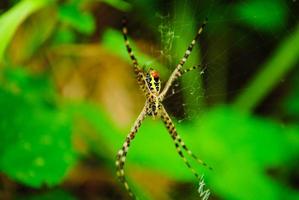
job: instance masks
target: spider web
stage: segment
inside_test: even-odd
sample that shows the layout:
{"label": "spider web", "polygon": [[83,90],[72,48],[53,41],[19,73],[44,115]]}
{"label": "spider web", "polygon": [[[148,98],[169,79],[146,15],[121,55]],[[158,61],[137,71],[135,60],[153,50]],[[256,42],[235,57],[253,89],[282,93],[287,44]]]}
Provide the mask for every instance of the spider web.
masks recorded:
{"label": "spider web", "polygon": [[[157,12],[152,15],[151,21],[156,21],[157,24],[150,25],[152,30],[158,30],[156,35],[158,46],[153,47],[153,51],[158,52],[159,61],[163,63],[164,67],[168,69],[168,73],[160,79],[165,82],[170,74],[184,54],[189,44],[194,37],[199,27],[206,17],[208,18],[208,23],[201,36],[200,39],[183,68],[185,69],[194,65],[202,64],[207,66],[187,73],[174,83],[173,87],[169,91],[164,104],[168,112],[176,118],[176,124],[181,123],[187,123],[194,120],[200,115],[205,115],[205,111],[214,106],[221,104],[231,104],[247,89],[247,85],[259,72],[263,67],[268,58],[270,58],[275,50],[285,38],[293,32],[299,15],[295,14],[296,6],[294,1],[277,1],[279,6],[283,8],[289,14],[283,13],[283,10],[270,9],[273,13],[272,17],[283,18],[280,25],[273,25],[272,29],[265,24],[252,24],[256,18],[264,18],[260,13],[253,14],[242,15],[242,9],[248,9],[258,1],[252,0],[236,2],[215,0],[207,1],[173,0],[175,1],[162,1],[159,8],[154,8]],[[268,113],[275,109],[277,105],[277,98],[275,94],[266,98],[256,112]],[[271,22],[270,18],[266,21]],[[208,192],[209,186],[206,188]]]}
{"label": "spider web", "polygon": [[[275,2],[285,10],[271,9],[271,18],[276,18],[275,25],[270,26],[265,22],[272,23],[271,19],[264,20],[263,24],[256,24],[264,17],[256,0],[241,1],[237,2],[220,0],[203,1],[179,0],[172,1],[157,1],[149,3],[141,9],[148,18],[141,20],[147,22],[147,31],[143,31],[140,25],[140,31],[135,32],[139,38],[150,39],[150,55],[163,65],[159,70],[161,74],[161,81],[165,83],[179,61],[182,57],[201,24],[207,16],[208,23],[199,40],[183,68],[186,69],[194,65],[202,64],[207,66],[188,73],[175,82],[166,97],[164,104],[167,110],[174,118],[175,124],[191,122],[200,115],[205,115],[205,110],[217,105],[231,103],[247,89],[247,84],[263,67],[266,61],[278,47],[283,39],[292,34],[298,22],[297,2],[291,1],[261,1],[266,3]],[[257,111],[261,112],[274,110],[276,97],[270,96]],[[149,60],[149,67],[156,66],[154,60]],[[255,6],[256,14],[250,10]]]}
{"label": "spider web", "polygon": [[[245,90],[247,84],[261,68],[263,64],[277,46],[282,39],[292,32],[296,23],[296,2],[292,1],[286,3],[283,1],[277,1],[279,6],[283,7],[288,13],[288,15],[279,10],[273,10],[273,16],[284,17],[282,24],[271,29],[266,26],[252,24],[255,18],[263,18],[260,13],[244,16],[241,14],[242,10],[251,6],[251,2],[257,2],[254,0],[243,1],[238,3],[234,2],[217,0],[207,1],[195,1],[187,0],[181,1],[175,0],[173,1],[160,1],[158,7],[152,7],[149,4],[149,9],[154,11],[148,21],[155,22],[148,25],[152,30],[156,30],[155,36],[158,46],[153,46],[151,51],[168,70],[162,78],[162,84],[165,83],[169,75],[182,57],[185,51],[204,19],[208,17],[208,23],[202,34],[198,43],[183,68],[185,69],[194,65],[202,64],[206,67],[190,72],[179,79],[170,90],[165,101],[166,107],[177,119],[179,123],[188,120],[192,121],[198,115],[203,114],[205,109],[218,104],[230,103],[240,94]],[[270,108],[271,104],[275,105],[275,102],[268,101],[266,107]],[[255,41],[253,44],[249,41]]]}

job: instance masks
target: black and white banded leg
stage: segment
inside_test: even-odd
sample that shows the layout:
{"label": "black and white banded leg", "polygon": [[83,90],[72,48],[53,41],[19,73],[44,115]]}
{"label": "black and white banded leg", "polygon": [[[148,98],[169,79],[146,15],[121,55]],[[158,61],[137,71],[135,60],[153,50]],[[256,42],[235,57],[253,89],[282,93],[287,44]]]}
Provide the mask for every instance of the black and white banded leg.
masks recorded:
{"label": "black and white banded leg", "polygon": [[142,122],[146,116],[148,107],[147,103],[139,115],[132,128],[131,129],[130,133],[127,136],[124,143],[123,144],[122,148],[118,151],[117,156],[116,164],[117,170],[117,175],[120,181],[124,186],[127,191],[132,198],[136,198],[131,189],[125,177],[125,174],[124,169],[126,157],[131,143],[133,139],[134,139],[137,132],[140,127]]}
{"label": "black and white banded leg", "polygon": [[201,26],[198,30],[198,31],[195,37],[191,42],[188,47],[183,57],[180,61],[178,65],[177,65],[175,69],[172,73],[165,86],[161,93],[160,92],[159,98],[160,98],[162,102],[165,96],[172,84],[177,78],[179,75],[181,69],[187,60],[192,51],[194,46],[198,40],[207,22],[206,19]]}

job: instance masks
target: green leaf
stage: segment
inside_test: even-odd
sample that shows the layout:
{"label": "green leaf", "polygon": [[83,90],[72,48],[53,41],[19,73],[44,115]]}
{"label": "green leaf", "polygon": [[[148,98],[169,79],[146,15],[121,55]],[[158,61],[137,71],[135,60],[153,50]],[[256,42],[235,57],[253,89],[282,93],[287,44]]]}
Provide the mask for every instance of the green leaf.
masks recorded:
{"label": "green leaf", "polygon": [[269,93],[281,80],[291,69],[297,66],[296,64],[299,59],[299,25],[286,39],[282,41],[280,45],[276,48],[272,55],[268,59],[262,66],[259,73],[251,80],[247,86],[245,86],[244,90],[236,99],[233,106],[238,110],[246,113],[250,113]]}
{"label": "green leaf", "polygon": [[[137,134],[136,138],[132,143],[126,162],[126,166],[130,172],[130,166],[138,165],[152,170],[153,169],[161,173],[166,174],[175,179],[182,180],[188,180],[192,179],[192,175],[185,166],[176,152],[175,147],[163,123],[159,121],[152,120],[152,117],[145,120]],[[117,151],[121,148],[126,136],[129,132],[129,128],[122,131],[118,130],[102,109],[97,108],[90,105],[81,104],[74,107],[77,109],[75,111],[80,113],[94,128],[98,132],[100,136],[99,142],[101,142],[100,145],[97,143],[91,145],[102,157],[113,160],[109,163],[114,167],[115,157],[117,155]],[[156,141],[153,140],[153,134],[158,137]],[[169,168],[165,163],[166,163],[173,167]],[[88,137],[84,138],[88,141]]]}
{"label": "green leaf", "polygon": [[[128,162],[132,162],[136,164],[140,165],[151,170],[154,170],[158,172],[168,176],[175,180],[184,181],[188,181],[195,180],[192,173],[191,173],[182,160],[177,152],[174,144],[170,135],[164,125],[160,120],[156,121],[149,117],[142,125],[134,141],[131,146],[130,152],[128,155]],[[185,131],[179,126],[177,126],[178,132],[184,136]],[[175,122],[176,126],[178,124]]]}
{"label": "green leaf", "polygon": [[89,12],[84,12],[79,9],[77,5],[73,4],[64,4],[59,7],[59,17],[61,21],[69,25],[79,32],[85,34],[89,35],[93,33],[95,29],[95,21],[93,15]]}
{"label": "green leaf", "polygon": [[284,1],[278,0],[249,0],[251,1],[242,2],[236,6],[235,11],[235,15],[237,15],[243,23],[247,25],[255,28],[262,31],[268,32],[272,32],[276,31],[281,30],[286,22],[287,18],[287,8]]}
{"label": "green leaf", "polygon": [[286,185],[285,180],[280,180],[276,177],[270,176],[267,172],[268,169],[287,169],[296,163],[291,162],[297,159],[299,154],[299,138],[298,134],[299,130],[297,127],[288,127],[282,126],[271,121],[241,114],[229,108],[218,108],[211,111],[198,120],[198,126],[189,131],[193,144],[197,144],[204,157],[209,158],[207,161],[214,169],[211,173],[205,174],[208,181],[208,187],[211,187],[215,192],[220,194],[225,199],[267,199],[271,200],[288,199],[298,199],[299,193]]}
{"label": "green leaf", "polygon": [[29,200],[61,200],[73,200],[77,199],[75,198],[70,194],[62,190],[54,189],[56,190],[50,191],[46,193],[35,195],[33,195],[29,197],[21,197],[22,199]]}
{"label": "green leaf", "polygon": [[299,120],[299,100],[298,102],[299,96],[299,72],[298,70],[294,70],[296,71],[292,74],[290,85],[292,85],[291,89],[285,99],[283,103],[283,107],[287,115],[287,117],[295,118],[296,122]]}
{"label": "green leaf", "polygon": [[[122,35],[120,30],[117,31],[112,29],[108,29],[103,33],[102,38],[101,45],[102,45],[110,52],[129,62],[131,64],[130,56],[129,56],[125,46],[125,43]],[[151,67],[159,71],[161,77],[165,77],[165,79],[167,74],[168,74],[166,69],[162,64],[158,62],[156,58],[151,57],[141,52],[135,44],[133,40],[129,38],[130,44],[136,56],[141,67],[145,67],[145,69],[149,69]],[[119,49],[119,51],[115,51],[115,49]],[[130,31],[129,29],[129,33],[130,35]]]}
{"label": "green leaf", "polygon": [[[41,11],[42,12],[35,13],[33,17],[30,18],[30,22],[23,25],[21,29],[15,37],[11,46],[11,48],[8,48],[7,55],[7,60],[16,63],[25,63],[32,59],[36,58],[42,52],[43,46],[51,40],[53,33],[57,27],[57,22],[56,11],[54,6],[49,6]],[[19,53],[14,53],[17,51]]]}
{"label": "green leaf", "polygon": [[[72,103],[69,108],[69,110],[72,114],[71,115],[77,116],[86,120],[91,127],[97,132],[93,136],[89,128],[89,134],[84,134],[83,140],[88,144],[92,152],[96,152],[100,157],[101,159],[105,159],[105,164],[111,168],[116,177],[115,159],[118,151],[124,141],[125,135],[117,129],[114,123],[110,120],[108,116],[103,109],[91,104],[84,103],[80,103],[76,104]],[[135,181],[128,177],[127,178],[131,186],[134,190],[138,197],[145,200],[152,199],[145,189]],[[122,185],[119,183],[120,187]]]}
{"label": "green leaf", "polygon": [[[218,194],[226,199],[295,199],[299,197],[299,193],[288,187],[283,180],[277,180],[277,177],[271,177],[267,172],[268,169],[279,168],[285,169],[285,167],[292,166],[291,161],[295,160],[299,154],[299,139],[298,135],[299,129],[296,127],[285,127],[268,120],[263,119],[241,114],[230,108],[226,107],[220,107],[207,112],[193,123],[185,124],[174,122],[177,127],[178,132],[184,140],[186,145],[197,155],[213,167],[212,171],[206,169],[202,166],[198,164],[185,154],[192,165],[200,174],[205,174],[207,187],[212,190],[215,195]],[[176,151],[174,144],[170,136],[162,122],[154,120],[148,117],[142,124],[134,140],[131,144],[126,161],[126,173],[129,177],[136,166],[165,175],[177,181],[188,181],[193,182],[196,187],[198,183],[196,179],[184,163]],[[88,109],[84,111],[85,115],[98,132],[100,134],[101,148],[97,148],[100,155],[106,156],[114,158],[118,150],[123,143],[126,135],[129,131],[129,127],[121,132],[114,128],[113,123],[107,121],[107,117],[93,109]],[[103,151],[104,143],[111,144]]]}
{"label": "green leaf", "polygon": [[99,1],[106,2],[104,3],[111,5],[109,6],[113,6],[113,7],[118,9],[122,11],[129,11],[131,9],[131,5],[128,3],[124,1],[120,0],[97,0]]}
{"label": "green leaf", "polygon": [[63,27],[59,29],[58,29],[55,35],[54,36],[53,43],[56,44],[57,44],[74,43],[76,39],[76,37],[75,33],[71,30],[69,29],[71,28]]}
{"label": "green leaf", "polygon": [[0,170],[12,178],[25,184],[34,187],[39,187],[45,184],[51,186],[60,183],[74,163],[76,156],[72,146],[71,133],[72,124],[68,116],[56,106],[54,101],[51,95],[46,95],[49,91],[53,90],[45,80],[33,78],[23,71],[14,70],[17,72],[11,71],[4,76],[6,80],[1,82],[0,86],[0,105],[1,109],[0,118]]}
{"label": "green leaf", "polygon": [[45,6],[50,4],[53,0],[42,0],[38,1],[34,0],[24,0],[19,3],[12,8],[11,9],[0,16],[0,39],[1,37],[0,46],[0,64],[2,64],[4,56],[4,53],[14,34],[19,26],[29,15]]}
{"label": "green leaf", "polygon": [[[207,187],[220,194],[227,199],[285,199],[295,199],[299,197],[299,193],[286,186],[285,182],[280,182],[267,174],[267,169],[276,168],[282,168],[291,165],[290,161],[295,160],[299,154],[299,140],[297,128],[287,128],[273,122],[240,114],[229,108],[219,108],[206,113],[193,124],[179,124],[175,122],[178,131],[188,147],[197,155],[213,167],[212,171],[207,170],[195,162],[185,154],[199,173],[205,174],[207,181]],[[127,159],[126,167],[129,172],[136,165],[149,169],[168,176],[175,180],[184,181],[192,181],[197,186],[197,181],[175,150],[171,137],[162,123],[148,118],[142,125],[130,147]],[[123,140],[115,138],[114,140],[117,145],[115,151],[122,144]]]}

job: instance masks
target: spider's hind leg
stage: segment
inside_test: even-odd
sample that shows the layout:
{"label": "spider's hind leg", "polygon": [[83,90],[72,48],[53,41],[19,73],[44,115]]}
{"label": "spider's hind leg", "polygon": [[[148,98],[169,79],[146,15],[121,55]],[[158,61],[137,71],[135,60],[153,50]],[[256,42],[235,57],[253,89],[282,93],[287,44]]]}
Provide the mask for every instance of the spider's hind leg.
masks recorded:
{"label": "spider's hind leg", "polygon": [[177,151],[183,159],[187,166],[193,171],[191,168],[190,164],[187,164],[186,159],[185,157],[184,159],[180,152],[178,147],[177,147],[178,145],[185,150],[188,154],[189,155],[200,164],[209,169],[211,170],[213,169],[202,160],[197,157],[186,145],[176,130],[175,126],[174,125],[169,116],[164,108],[165,107],[162,107],[162,111],[161,118],[166,126],[167,129],[175,143]]}
{"label": "spider's hind leg", "polygon": [[183,160],[186,165],[191,171],[197,179],[200,179],[200,176],[199,175],[191,165],[186,158],[183,153],[178,142],[173,138],[175,143],[176,150],[177,152]]}
{"label": "spider's hind leg", "polygon": [[206,163],[202,160],[197,157],[186,145],[179,135],[177,134],[176,140],[177,140],[182,147],[188,154],[189,155],[200,164],[204,166],[210,170],[212,170],[212,167],[211,167]]}

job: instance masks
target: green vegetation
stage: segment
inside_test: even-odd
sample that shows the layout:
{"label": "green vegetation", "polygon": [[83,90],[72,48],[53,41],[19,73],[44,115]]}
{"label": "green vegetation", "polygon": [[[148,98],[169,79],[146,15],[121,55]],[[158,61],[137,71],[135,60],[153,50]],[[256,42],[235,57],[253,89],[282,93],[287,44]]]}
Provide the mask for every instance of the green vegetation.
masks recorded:
{"label": "green vegetation", "polygon": [[[299,86],[298,71],[299,45],[298,12],[294,12],[297,2],[248,0],[241,3],[222,3],[218,1],[171,1],[164,4],[158,1],[84,0],[57,1],[51,0],[31,0],[15,1],[0,3],[0,189],[0,199],[126,199],[127,195],[117,180],[114,163],[116,154],[142,106],[144,99],[134,78],[129,57],[125,49],[120,27],[121,16],[127,15],[129,19],[129,35],[135,54],[145,70],[151,67],[159,70],[162,81],[166,81],[169,75],[193,38],[197,28],[205,18],[209,17],[209,22],[200,40],[200,44],[192,53],[185,67],[196,65],[200,63],[206,64],[207,68],[203,72],[193,71],[178,81],[179,85],[173,88],[174,95],[170,94],[165,103],[182,137],[190,149],[214,168],[211,172],[191,161],[195,169],[204,175],[207,188],[211,190],[211,199],[236,199],[291,200],[299,199],[298,181],[299,177]],[[144,122],[130,148],[126,162],[126,171],[130,185],[141,199],[198,199],[197,182],[175,151],[174,145],[162,122],[149,117]]]}

